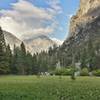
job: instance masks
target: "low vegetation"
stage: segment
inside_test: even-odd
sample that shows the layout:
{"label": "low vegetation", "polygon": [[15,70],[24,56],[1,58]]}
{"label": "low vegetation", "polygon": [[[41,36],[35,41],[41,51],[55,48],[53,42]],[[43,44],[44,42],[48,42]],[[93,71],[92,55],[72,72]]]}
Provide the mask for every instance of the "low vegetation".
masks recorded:
{"label": "low vegetation", "polygon": [[65,76],[60,78],[59,76],[39,76],[41,77],[33,76],[1,76],[0,79],[0,100],[100,100],[100,79],[96,77],[79,77],[74,81],[71,80],[70,77],[65,77]]}

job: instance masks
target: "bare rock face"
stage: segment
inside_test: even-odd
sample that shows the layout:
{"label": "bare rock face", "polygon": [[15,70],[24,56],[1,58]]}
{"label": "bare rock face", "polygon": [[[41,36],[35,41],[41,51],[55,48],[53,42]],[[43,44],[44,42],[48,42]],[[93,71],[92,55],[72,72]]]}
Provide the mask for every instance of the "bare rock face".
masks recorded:
{"label": "bare rock face", "polygon": [[20,45],[22,41],[15,36],[9,32],[5,31],[3,31],[6,43],[7,44],[9,44],[12,50],[14,47],[14,45],[19,46],[20,46]]}
{"label": "bare rock face", "polygon": [[42,51],[48,51],[49,47],[51,47],[55,44],[57,44],[48,37],[43,35],[38,35],[40,36],[36,36],[30,39],[28,39],[24,40],[24,42],[28,47],[26,48],[30,48],[29,49],[32,53],[36,53],[36,52],[40,53]]}
{"label": "bare rock face", "polygon": [[96,8],[100,7],[100,0],[80,0],[80,8],[78,12],[78,15],[84,16],[86,14],[90,13],[90,12],[95,10]]}
{"label": "bare rock face", "polygon": [[79,9],[76,14],[77,15],[74,15],[71,19],[70,25],[69,36],[64,42],[61,48],[63,48],[64,51],[68,51],[68,48],[70,51],[70,48],[75,47],[79,47],[81,44],[81,46],[85,43],[91,38],[94,43],[98,41],[100,41],[100,0],[80,0],[80,5]]}
{"label": "bare rock face", "polygon": [[100,16],[100,0],[80,0],[80,5],[79,10],[78,10],[76,15],[71,18],[70,27],[69,37],[77,35],[80,31],[81,28],[85,28],[87,24],[88,23],[92,22],[92,21]]}

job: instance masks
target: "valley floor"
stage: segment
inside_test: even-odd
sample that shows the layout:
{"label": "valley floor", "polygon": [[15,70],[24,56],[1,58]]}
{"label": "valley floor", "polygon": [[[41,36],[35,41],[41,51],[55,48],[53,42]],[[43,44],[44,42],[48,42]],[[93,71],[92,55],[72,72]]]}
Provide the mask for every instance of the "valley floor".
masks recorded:
{"label": "valley floor", "polygon": [[100,100],[100,78],[98,77],[79,77],[75,79],[77,80],[71,80],[70,77],[66,77],[52,76],[36,77],[38,76],[0,76],[0,100]]}

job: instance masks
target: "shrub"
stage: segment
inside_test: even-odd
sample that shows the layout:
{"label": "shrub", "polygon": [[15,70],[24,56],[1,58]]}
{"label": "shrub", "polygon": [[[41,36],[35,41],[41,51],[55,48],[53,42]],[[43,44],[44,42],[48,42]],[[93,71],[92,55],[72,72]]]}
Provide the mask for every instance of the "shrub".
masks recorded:
{"label": "shrub", "polygon": [[100,69],[96,70],[92,72],[94,76],[100,76]]}
{"label": "shrub", "polygon": [[72,71],[71,68],[62,68],[60,69],[56,69],[54,72],[55,75],[71,75]]}
{"label": "shrub", "polygon": [[71,79],[73,80],[77,79],[75,77],[75,73],[76,69],[74,68],[72,69],[71,70]]}
{"label": "shrub", "polygon": [[88,68],[83,68],[80,73],[81,76],[89,76],[89,73]]}
{"label": "shrub", "polygon": [[72,69],[70,68],[66,68],[64,69],[63,70],[62,76],[63,75],[71,75],[72,71]]}

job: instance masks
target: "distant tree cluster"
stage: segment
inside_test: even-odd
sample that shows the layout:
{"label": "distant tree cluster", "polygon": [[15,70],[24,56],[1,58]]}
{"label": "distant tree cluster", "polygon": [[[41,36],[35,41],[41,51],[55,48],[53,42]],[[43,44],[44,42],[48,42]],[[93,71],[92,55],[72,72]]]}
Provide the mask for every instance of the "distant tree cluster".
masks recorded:
{"label": "distant tree cluster", "polygon": [[[59,58],[62,65],[63,66],[65,67],[70,66],[75,66],[76,63],[80,63],[80,65],[81,69],[85,68],[89,68],[88,69],[90,72],[94,70],[100,69],[100,42],[99,40],[95,40],[91,38],[89,38],[88,41],[85,42],[78,46],[78,45],[73,46],[71,43],[70,45],[72,45],[67,51],[65,49],[61,48],[60,49],[58,55],[61,55],[57,58]],[[66,46],[65,48],[67,48]]]}
{"label": "distant tree cluster", "polygon": [[37,53],[32,55],[31,53],[27,51],[23,42],[21,43],[20,47],[19,47],[15,45],[14,46],[13,52],[12,49],[11,51],[10,45],[6,45],[3,32],[1,28],[0,29],[0,74],[9,74],[22,75],[26,75],[37,74],[41,72],[46,72],[50,70],[53,70],[54,69],[57,57],[53,55],[56,51],[54,50],[57,48],[55,44],[54,47],[50,47],[48,52],[46,51],[41,51],[41,53]]}
{"label": "distant tree cluster", "polygon": [[[64,51],[63,48],[59,47],[55,45],[52,47],[50,47],[48,51],[41,51],[41,53],[36,53],[32,55],[31,53],[27,51],[23,42],[21,44],[19,47],[15,45],[13,51],[10,49],[10,45],[6,45],[3,32],[1,28],[0,29],[0,74],[10,74],[21,75],[25,75],[38,74],[42,72],[50,72],[51,74],[55,71],[57,74],[58,72],[57,67],[57,63],[60,63],[58,67],[60,68],[60,67],[64,69],[65,68],[73,68],[75,67],[75,63],[80,63],[80,65],[81,69],[86,68],[90,71],[92,71],[100,68],[100,42],[98,41],[94,44],[91,39],[87,40],[89,41],[85,43],[81,46],[77,48],[78,47],[70,47],[68,51]],[[61,68],[61,73],[69,74],[69,72],[65,71],[63,73]]]}

